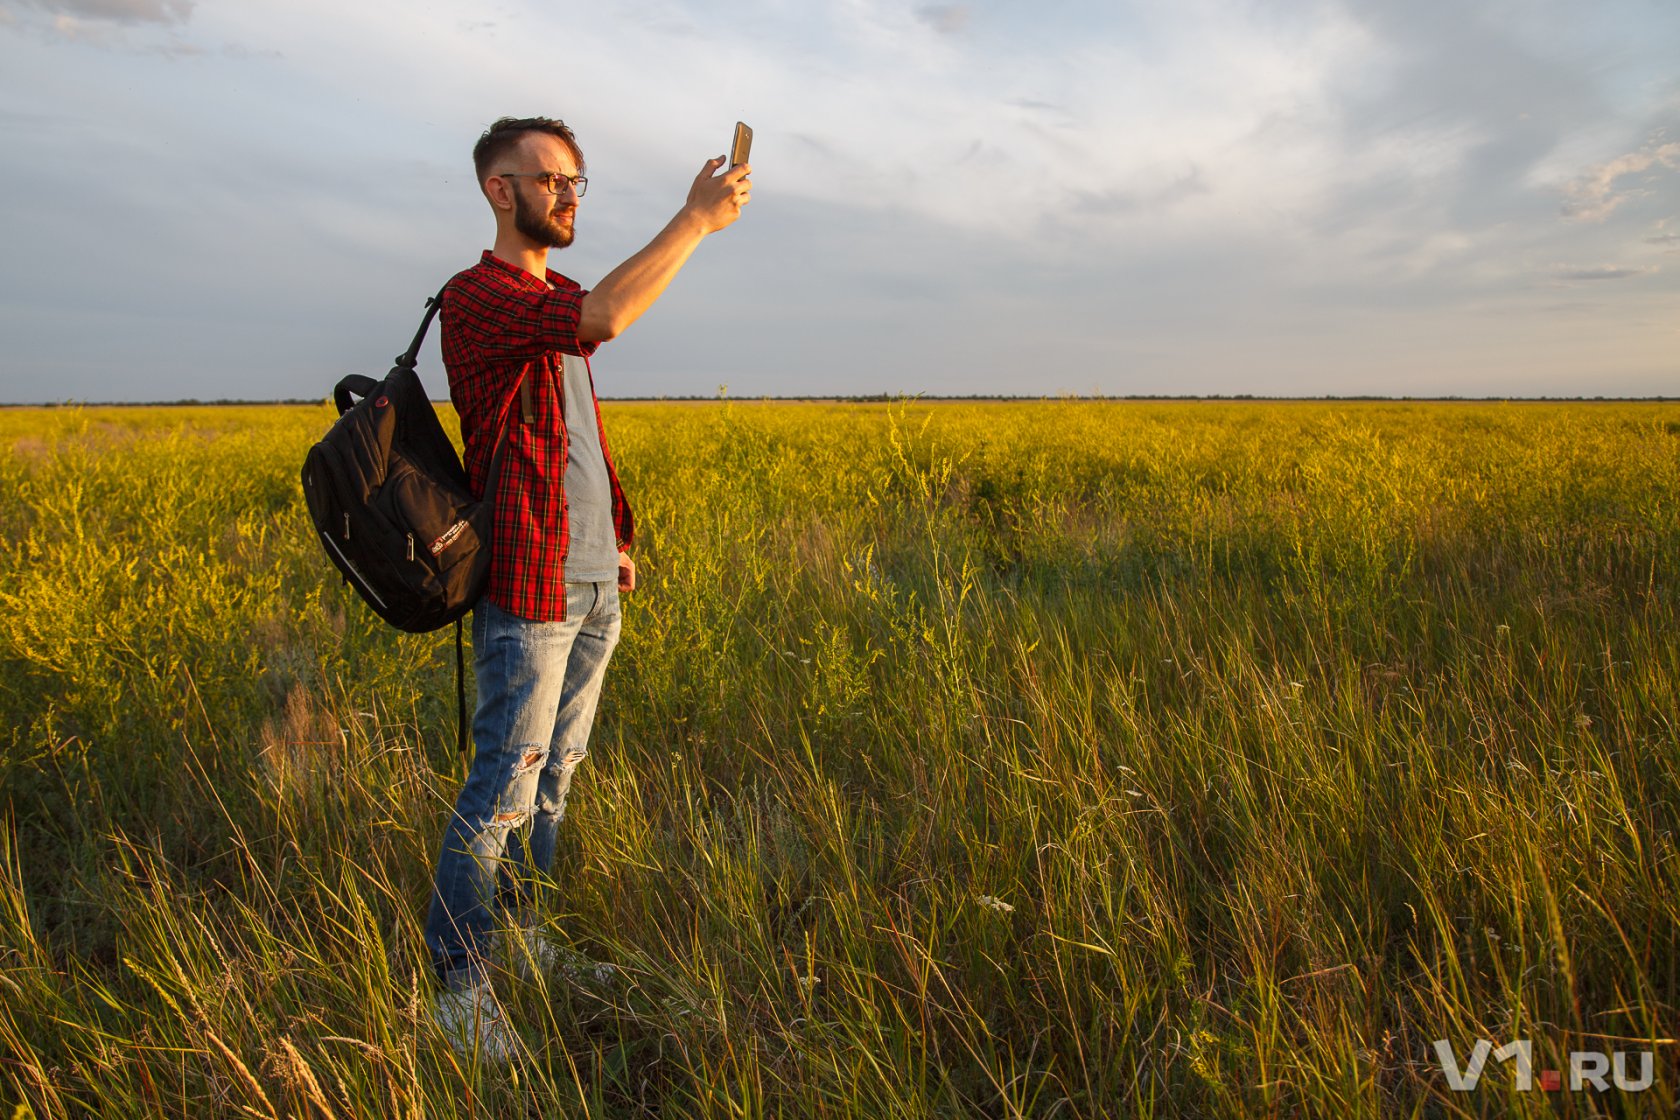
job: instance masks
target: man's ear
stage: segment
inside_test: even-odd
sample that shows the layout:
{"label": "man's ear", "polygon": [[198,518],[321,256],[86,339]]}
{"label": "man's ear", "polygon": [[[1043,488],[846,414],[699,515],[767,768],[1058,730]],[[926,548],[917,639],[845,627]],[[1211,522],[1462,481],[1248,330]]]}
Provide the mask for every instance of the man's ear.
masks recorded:
{"label": "man's ear", "polygon": [[512,185],[509,180],[498,176],[489,176],[481,185],[481,189],[494,210],[512,211],[514,205],[512,195]]}

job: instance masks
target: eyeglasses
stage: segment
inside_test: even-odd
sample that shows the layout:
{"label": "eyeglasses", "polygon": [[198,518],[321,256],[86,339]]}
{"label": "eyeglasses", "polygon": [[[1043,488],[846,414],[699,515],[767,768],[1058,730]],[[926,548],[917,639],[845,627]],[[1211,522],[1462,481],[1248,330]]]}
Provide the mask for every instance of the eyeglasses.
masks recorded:
{"label": "eyeglasses", "polygon": [[570,185],[577,197],[582,197],[586,194],[588,179],[583,175],[571,176],[556,172],[532,173],[519,173],[503,172],[497,174],[501,177],[521,177],[532,178],[543,190],[552,195],[559,195],[564,185]]}

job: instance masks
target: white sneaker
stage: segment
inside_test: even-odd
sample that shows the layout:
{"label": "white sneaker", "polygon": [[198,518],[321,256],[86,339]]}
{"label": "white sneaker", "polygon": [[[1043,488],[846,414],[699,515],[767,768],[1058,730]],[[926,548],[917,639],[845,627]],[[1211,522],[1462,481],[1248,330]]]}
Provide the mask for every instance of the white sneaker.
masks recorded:
{"label": "white sneaker", "polygon": [[618,973],[617,967],[610,963],[593,960],[568,948],[553,946],[557,951],[556,963],[562,973],[571,983],[601,992],[609,990],[615,985]]}
{"label": "white sneaker", "polygon": [[600,990],[610,989],[614,984],[618,970],[613,964],[595,961],[558,943],[538,928],[524,928],[510,946],[509,953],[515,972],[523,979],[533,979],[537,974],[559,972],[571,983]]}
{"label": "white sneaker", "polygon": [[484,1061],[499,1064],[508,1062],[517,1051],[518,1043],[489,984],[484,982],[467,989],[442,993],[438,998],[433,1011],[434,1019],[458,1055],[467,1058],[475,1056]]}
{"label": "white sneaker", "polygon": [[559,964],[560,947],[541,930],[534,928],[520,928],[515,935],[498,935],[496,945],[502,949],[515,977],[523,981],[528,981],[550,972]]}

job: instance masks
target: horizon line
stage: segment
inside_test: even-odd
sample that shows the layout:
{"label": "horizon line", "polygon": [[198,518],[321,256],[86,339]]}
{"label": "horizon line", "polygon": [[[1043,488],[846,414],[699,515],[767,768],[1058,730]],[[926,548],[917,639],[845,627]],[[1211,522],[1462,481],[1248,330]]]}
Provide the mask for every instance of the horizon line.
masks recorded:
{"label": "horizon line", "polygon": [[[596,396],[601,403],[750,403],[754,402],[825,403],[885,403],[919,401],[962,402],[1077,402],[1133,401],[1318,402],[1471,403],[1680,403],[1680,396],[1492,395],[1483,396],[1453,395],[1321,394],[1316,395],[1224,394],[967,394],[877,393],[850,395],[814,394],[737,396],[725,394]],[[183,398],[151,401],[97,400],[74,400],[31,402],[0,402],[0,409],[113,407],[120,408],[308,406],[332,405],[331,396],[317,398],[215,399]],[[432,405],[449,404],[448,398],[430,399]]]}

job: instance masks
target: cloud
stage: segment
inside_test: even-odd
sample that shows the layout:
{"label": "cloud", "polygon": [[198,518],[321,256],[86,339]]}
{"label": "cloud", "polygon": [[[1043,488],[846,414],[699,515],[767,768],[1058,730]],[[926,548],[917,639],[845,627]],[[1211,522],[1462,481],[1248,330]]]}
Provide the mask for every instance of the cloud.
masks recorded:
{"label": "cloud", "polygon": [[946,34],[954,34],[962,31],[968,27],[971,14],[969,7],[965,5],[929,5],[918,8],[916,12],[917,18],[936,31]]}
{"label": "cloud", "polygon": [[187,41],[187,33],[196,8],[196,0],[8,0],[16,9],[0,10],[0,24],[47,42],[138,53],[173,59],[201,56],[212,52],[205,46]]}
{"label": "cloud", "polygon": [[[1640,0],[1539,0],[1482,11],[1445,0],[1200,0],[981,7],[972,0],[647,1],[559,10],[538,0],[472,0],[437,6],[342,0],[0,0],[0,72],[68,122],[55,128],[0,106],[0,219],[28,272],[0,287],[0,400],[28,395],[44,369],[85,369],[88,396],[140,397],[143,388],[98,389],[108,369],[177,397],[194,370],[225,369],[281,322],[323,323],[249,366],[256,395],[318,392],[310,373],[350,356],[388,362],[387,335],[411,331],[410,293],[476,255],[487,229],[465,155],[485,123],[504,113],[547,112],[573,121],[599,174],[581,239],[556,265],[585,282],[604,274],[671,216],[701,160],[720,151],[737,117],[757,128],[758,199],[748,217],[697,256],[645,327],[615,345],[605,371],[640,370],[636,391],[674,392],[727,380],[740,391],[1021,389],[1023,370],[1054,386],[1231,391],[1417,390],[1419,369],[1478,370],[1476,384],[1520,389],[1602,367],[1595,341],[1623,326],[1618,370],[1672,369],[1673,337],[1636,324],[1671,311],[1680,271],[1632,267],[1680,258],[1658,194],[1673,183],[1680,8]],[[93,315],[76,262],[98,257],[145,281],[112,287],[96,306],[161,323],[133,363],[121,359],[122,332]],[[91,147],[121,159],[124,197],[64,189],[42,202],[35,172]],[[234,281],[210,268],[227,228],[273,249],[261,274]],[[693,342],[750,320],[752,346],[696,364]],[[193,315],[237,323],[188,356],[170,346]],[[864,383],[838,337],[865,321],[877,362]],[[285,66],[246,66],[214,47],[229,41],[284,54]],[[69,34],[104,34],[110,54],[64,49]],[[204,51],[191,65],[165,66],[159,55]],[[1576,298],[1572,317],[1546,313],[1547,301]],[[50,325],[32,310],[46,302],[63,311]]]}
{"label": "cloud", "polygon": [[1629,175],[1638,174],[1658,165],[1680,171],[1680,141],[1659,145],[1651,144],[1642,150],[1625,154],[1592,168],[1564,189],[1568,199],[1560,210],[1565,217],[1583,221],[1602,221],[1627,200],[1648,193],[1637,189],[1616,190],[1617,180]]}
{"label": "cloud", "polygon": [[1168,210],[1185,200],[1210,193],[1211,189],[1201,169],[1193,166],[1182,175],[1158,187],[1147,189],[1117,188],[1108,190],[1079,192],[1074,198],[1073,209],[1076,213],[1097,217],[1127,216],[1139,213],[1157,213]]}
{"label": "cloud", "polygon": [[49,25],[52,33],[63,40],[90,46],[108,46],[114,44],[117,40],[115,28],[108,24],[87,21],[70,15],[60,14],[52,18]]}
{"label": "cloud", "polygon": [[23,0],[35,7],[56,15],[78,21],[85,20],[130,24],[184,24],[190,19],[196,0]]}
{"label": "cloud", "polygon": [[1605,265],[1593,267],[1576,267],[1564,266],[1557,269],[1553,274],[1555,278],[1567,281],[1610,281],[1628,279],[1653,274],[1660,270],[1655,266],[1640,267]]}

